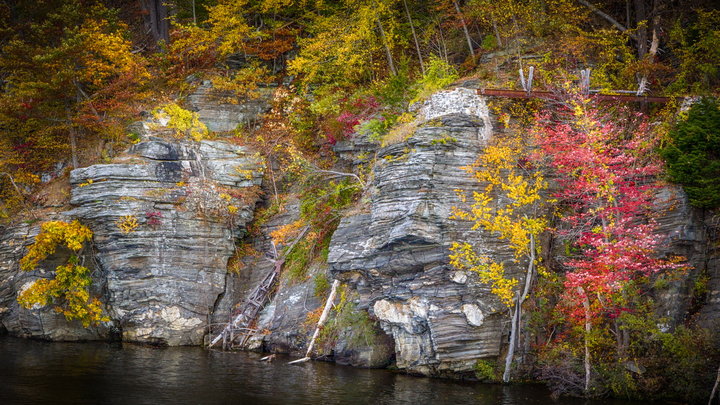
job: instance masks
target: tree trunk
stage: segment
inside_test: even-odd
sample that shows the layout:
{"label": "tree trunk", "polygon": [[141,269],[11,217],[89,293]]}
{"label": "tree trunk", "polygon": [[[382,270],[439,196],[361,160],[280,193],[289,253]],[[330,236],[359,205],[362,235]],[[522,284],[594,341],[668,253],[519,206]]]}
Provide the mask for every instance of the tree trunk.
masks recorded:
{"label": "tree trunk", "polygon": [[312,337],[304,358],[299,359],[288,363],[289,364],[294,364],[309,361],[313,350],[314,345],[322,327],[326,321],[335,298],[340,281],[335,279],[332,285],[330,294],[327,299],[324,308]]}
{"label": "tree trunk", "polygon": [[[653,18],[653,37],[649,51],[647,55],[650,63],[652,63],[658,51],[659,45],[659,37],[657,31],[660,21],[658,15]],[[647,73],[641,77],[638,87],[637,95],[643,95],[647,89]]]}
{"label": "tree trunk", "polygon": [[442,54],[443,60],[447,63],[449,63],[446,42],[443,34],[442,33],[442,29],[443,28],[438,25],[438,32],[440,39],[440,51]]}
{"label": "tree trunk", "polygon": [[145,15],[145,21],[146,29],[151,35],[155,44],[156,44],[160,41],[169,42],[169,23],[168,19],[169,15],[167,7],[165,4],[164,0],[141,0],[141,6]]}
{"label": "tree trunk", "polygon": [[411,15],[408,8],[406,0],[403,0],[403,4],[407,15],[415,45],[421,69],[422,74],[425,75],[425,70],[424,63],[418,40]]}
{"label": "tree trunk", "polygon": [[195,0],[193,0],[192,3],[193,25],[197,25],[196,7],[196,3]]}
{"label": "tree trunk", "polygon": [[379,18],[376,20],[385,50],[388,63],[388,65],[393,75],[397,74],[397,73],[391,51],[387,40],[386,35],[381,22]]}
{"label": "tree trunk", "polygon": [[78,169],[79,165],[77,154],[77,150],[76,135],[74,128],[71,123],[69,133],[69,137],[71,149],[71,157],[73,169]]}
{"label": "tree trunk", "polygon": [[[627,28],[621,24],[611,16],[604,12],[585,0],[578,0],[578,2],[582,4],[588,8],[593,12],[604,19],[623,32],[627,32]],[[637,36],[633,34],[630,34],[630,37],[637,40]]]}
{"label": "tree trunk", "polygon": [[709,398],[708,405],[711,405],[720,384],[720,366],[718,369],[716,381],[715,382]]}
{"label": "tree trunk", "polygon": [[0,176],[7,176],[13,187],[20,198],[23,205],[27,211],[33,218],[37,218],[36,214],[32,210],[30,206],[27,202],[26,196],[22,193],[11,174],[6,172],[0,172]]}
{"label": "tree trunk", "polygon": [[591,359],[588,341],[590,330],[591,332],[591,326],[590,303],[586,293],[582,287],[578,287],[578,291],[583,297],[583,304],[585,311],[585,325],[584,348],[585,353],[584,356],[585,382],[584,386],[584,390],[586,394],[588,393],[590,388],[591,374]]}
{"label": "tree trunk", "polygon": [[535,239],[534,235],[530,235],[530,253],[529,262],[526,274],[524,286],[522,293],[517,299],[513,316],[511,323],[510,342],[508,350],[505,360],[505,367],[503,375],[503,382],[508,383],[510,380],[510,374],[515,348],[517,345],[519,340],[518,336],[521,325],[521,317],[522,305],[526,297],[529,293],[530,288],[534,271],[535,253]]}
{"label": "tree trunk", "polygon": [[458,14],[461,22],[464,34],[466,38],[470,53],[474,60],[475,56],[473,45],[471,38],[466,24],[464,18],[457,0],[453,0],[453,3]]}
{"label": "tree trunk", "polygon": [[497,26],[497,24],[495,19],[493,16],[492,20],[492,24],[494,33],[496,37],[497,42],[497,46],[501,48],[503,45],[499,30]]}
{"label": "tree trunk", "polygon": [[66,108],[66,112],[68,127],[68,131],[69,141],[71,149],[71,161],[73,169],[77,169],[79,165],[77,154],[77,147],[76,134],[75,129],[72,122],[70,112],[68,108]]}
{"label": "tree trunk", "polygon": [[647,15],[645,5],[645,0],[634,0],[635,17],[635,21],[637,30],[637,51],[639,59],[643,58],[647,52],[647,24],[640,24],[647,20]]}

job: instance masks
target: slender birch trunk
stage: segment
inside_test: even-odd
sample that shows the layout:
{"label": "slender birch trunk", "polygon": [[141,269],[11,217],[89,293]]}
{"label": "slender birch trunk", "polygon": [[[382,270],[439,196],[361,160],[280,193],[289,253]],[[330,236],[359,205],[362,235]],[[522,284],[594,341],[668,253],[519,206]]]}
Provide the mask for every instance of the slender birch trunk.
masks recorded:
{"label": "slender birch trunk", "polygon": [[535,264],[535,236],[530,234],[530,253],[528,266],[525,278],[524,288],[521,295],[517,298],[513,316],[511,323],[510,343],[505,360],[505,367],[503,375],[503,382],[508,383],[510,380],[510,373],[516,345],[518,344],[519,340],[518,335],[520,330],[522,305],[529,292],[532,282]]}
{"label": "slender birch trunk", "polygon": [[585,325],[584,348],[585,353],[584,358],[585,380],[584,390],[586,394],[588,393],[590,388],[591,374],[591,360],[588,339],[591,327],[590,303],[585,291],[582,287],[578,287],[578,291],[583,297],[583,304],[585,311]]}
{"label": "slender birch trunk", "polygon": [[403,0],[403,4],[407,15],[415,45],[422,73],[425,74],[425,70],[424,63],[418,40],[411,15],[408,8],[406,0]]}
{"label": "slender birch trunk", "polygon": [[496,37],[498,47],[502,48],[503,45],[499,30],[497,26],[497,23],[494,17],[492,19],[492,24],[494,33]]}
{"label": "slender birch trunk", "polygon": [[464,18],[457,0],[453,0],[453,3],[458,14],[461,22],[462,26],[467,42],[471,56],[475,58],[474,48],[473,47],[471,38]]}
{"label": "slender birch trunk", "polygon": [[385,49],[389,67],[393,75],[397,74],[392,55],[387,39],[386,35],[381,22],[380,19],[376,20],[383,43]]}
{"label": "slender birch trunk", "polygon": [[718,368],[717,377],[715,383],[712,390],[708,401],[708,405],[712,405],[712,402],[717,392],[718,388],[720,384],[720,367]]}

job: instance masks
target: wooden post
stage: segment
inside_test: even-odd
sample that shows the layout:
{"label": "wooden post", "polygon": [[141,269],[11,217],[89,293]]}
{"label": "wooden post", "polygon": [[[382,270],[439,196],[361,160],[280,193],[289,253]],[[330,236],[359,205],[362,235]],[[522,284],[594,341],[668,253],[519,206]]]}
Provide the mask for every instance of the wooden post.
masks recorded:
{"label": "wooden post", "polygon": [[534,66],[530,66],[529,69],[527,84],[528,87],[526,91],[529,93],[532,91],[533,78],[534,72]]}

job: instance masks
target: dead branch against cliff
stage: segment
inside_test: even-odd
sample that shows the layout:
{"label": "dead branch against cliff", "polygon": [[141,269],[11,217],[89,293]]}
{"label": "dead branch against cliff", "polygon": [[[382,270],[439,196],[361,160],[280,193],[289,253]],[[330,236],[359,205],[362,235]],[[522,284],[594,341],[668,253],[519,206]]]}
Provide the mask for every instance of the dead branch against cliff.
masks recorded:
{"label": "dead branch against cliff", "polygon": [[296,364],[305,362],[310,360],[315,343],[318,337],[321,330],[327,319],[334,300],[337,292],[337,289],[340,283],[338,279],[334,280],[332,285],[330,294],[327,299],[324,308],[314,332],[307,350],[305,356],[303,358],[289,362],[288,364]]}
{"label": "dead branch against cliff", "polygon": [[18,195],[21,199],[23,205],[28,212],[33,218],[38,218],[27,203],[25,196],[21,191],[17,185],[12,175],[6,172],[0,172],[0,176],[6,176],[9,180]]}
{"label": "dead branch against cliff", "polygon": [[712,402],[715,397],[717,391],[720,384],[720,368],[719,366],[716,379],[712,390],[708,401],[708,405],[712,405]]}

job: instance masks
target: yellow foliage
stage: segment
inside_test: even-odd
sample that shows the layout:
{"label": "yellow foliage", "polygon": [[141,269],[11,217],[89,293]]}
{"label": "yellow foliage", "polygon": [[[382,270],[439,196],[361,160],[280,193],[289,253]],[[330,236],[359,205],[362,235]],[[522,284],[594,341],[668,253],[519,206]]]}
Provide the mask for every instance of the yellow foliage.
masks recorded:
{"label": "yellow foliage", "polygon": [[254,172],[251,170],[246,169],[242,169],[242,166],[238,166],[234,169],[237,174],[238,174],[243,177],[247,180],[252,180]]}
{"label": "yellow foliage", "polygon": [[[79,319],[85,327],[103,321],[109,321],[109,318],[103,316],[100,302],[95,298],[91,298],[88,289],[91,283],[91,279],[87,268],[78,264],[78,259],[76,255],[72,255],[66,264],[57,267],[55,271],[55,277],[51,279],[40,279],[36,281],[28,288],[20,293],[17,299],[19,304],[25,308],[31,308],[36,305],[43,306],[54,303],[56,312],[61,313],[69,320]],[[75,221],[68,223],[61,221],[51,221],[43,224],[33,244],[29,247],[28,252],[20,261],[21,269],[25,271],[32,271],[38,263],[54,253],[57,247],[63,245],[75,252],[79,251],[82,247],[84,242],[92,238],[92,232],[86,227]]]}
{"label": "yellow foliage", "polygon": [[143,80],[150,77],[145,69],[138,65],[137,59],[130,51],[132,47],[130,41],[124,38],[122,32],[108,30],[109,22],[102,20],[89,19],[80,27],[78,37],[83,39],[82,45],[84,60],[78,62],[82,63],[82,68],[76,71],[78,81],[91,83],[95,86],[101,86],[111,78],[123,74],[131,73],[142,76]]}
{"label": "yellow foliage", "polygon": [[505,269],[503,264],[493,262],[487,257],[477,255],[470,244],[454,242],[451,247],[450,264],[457,269],[474,271],[479,274],[480,281],[490,285],[492,293],[496,295],[506,306],[512,307],[514,294],[513,290],[518,283],[518,279],[505,277]]}
{"label": "yellow foliage", "polygon": [[[540,192],[547,188],[547,183],[540,172],[522,166],[527,163],[520,160],[523,155],[521,140],[517,137],[508,137],[499,144],[488,145],[476,163],[464,169],[473,175],[480,184],[485,186],[483,191],[473,191],[473,202],[468,211],[453,207],[453,218],[474,221],[473,229],[484,229],[498,234],[499,239],[506,239],[518,258],[529,254],[530,235],[538,236],[547,226],[547,221],[540,213],[542,202]],[[503,197],[502,199],[494,198],[493,193]]]}
{"label": "yellow foliage", "polygon": [[127,215],[122,217],[115,221],[116,226],[120,229],[123,234],[128,234],[134,231],[139,225],[138,221],[136,217],[132,215]]}
{"label": "yellow foliage", "polygon": [[50,221],[41,225],[41,232],[37,235],[34,243],[29,247],[28,252],[20,261],[21,270],[30,271],[34,269],[40,261],[55,253],[57,246],[62,245],[73,251],[77,251],[81,249],[84,242],[90,240],[92,236],[92,232],[76,220],[69,223],[58,221]]}
{"label": "yellow foliage", "polygon": [[305,221],[303,219],[299,219],[299,220],[283,226],[271,232],[270,235],[275,244],[278,245],[285,244],[289,240],[299,234],[301,229],[306,225]]}
{"label": "yellow foliage", "polygon": [[[382,55],[385,48],[392,49],[400,42],[399,33],[401,18],[397,0],[352,0],[347,2],[343,12],[310,14],[312,19],[310,36],[297,39],[300,50],[297,56],[289,62],[289,71],[301,77],[302,84],[330,84],[332,88],[350,86],[364,80],[372,79],[373,73],[385,69],[385,59]],[[382,34],[378,35],[379,26],[382,26]]]}
{"label": "yellow foliage", "polygon": [[[479,191],[473,191],[469,209],[453,207],[451,218],[473,222],[472,230],[483,229],[497,235],[499,239],[506,240],[516,259],[536,260],[533,258],[540,253],[537,245],[532,242],[548,227],[548,222],[542,212],[543,206],[541,192],[547,188],[547,183],[541,174],[524,156],[524,147],[521,139],[516,135],[500,139],[493,144],[488,145],[475,164],[464,169],[473,175],[481,186]],[[489,258],[478,256],[469,243],[456,243],[452,245],[450,259],[453,266],[460,269],[468,269],[478,273],[482,282],[490,284],[492,292],[504,303],[510,307],[513,302],[513,289],[518,283],[517,279],[505,277],[504,264],[492,262]],[[467,198],[462,190],[456,190],[462,202],[466,202]]]}
{"label": "yellow foliage", "polygon": [[166,126],[175,130],[176,135],[181,136],[189,136],[194,140],[198,142],[208,137],[209,132],[207,126],[200,121],[198,113],[184,109],[175,103],[170,103],[154,110],[153,114],[155,118],[168,120]]}

